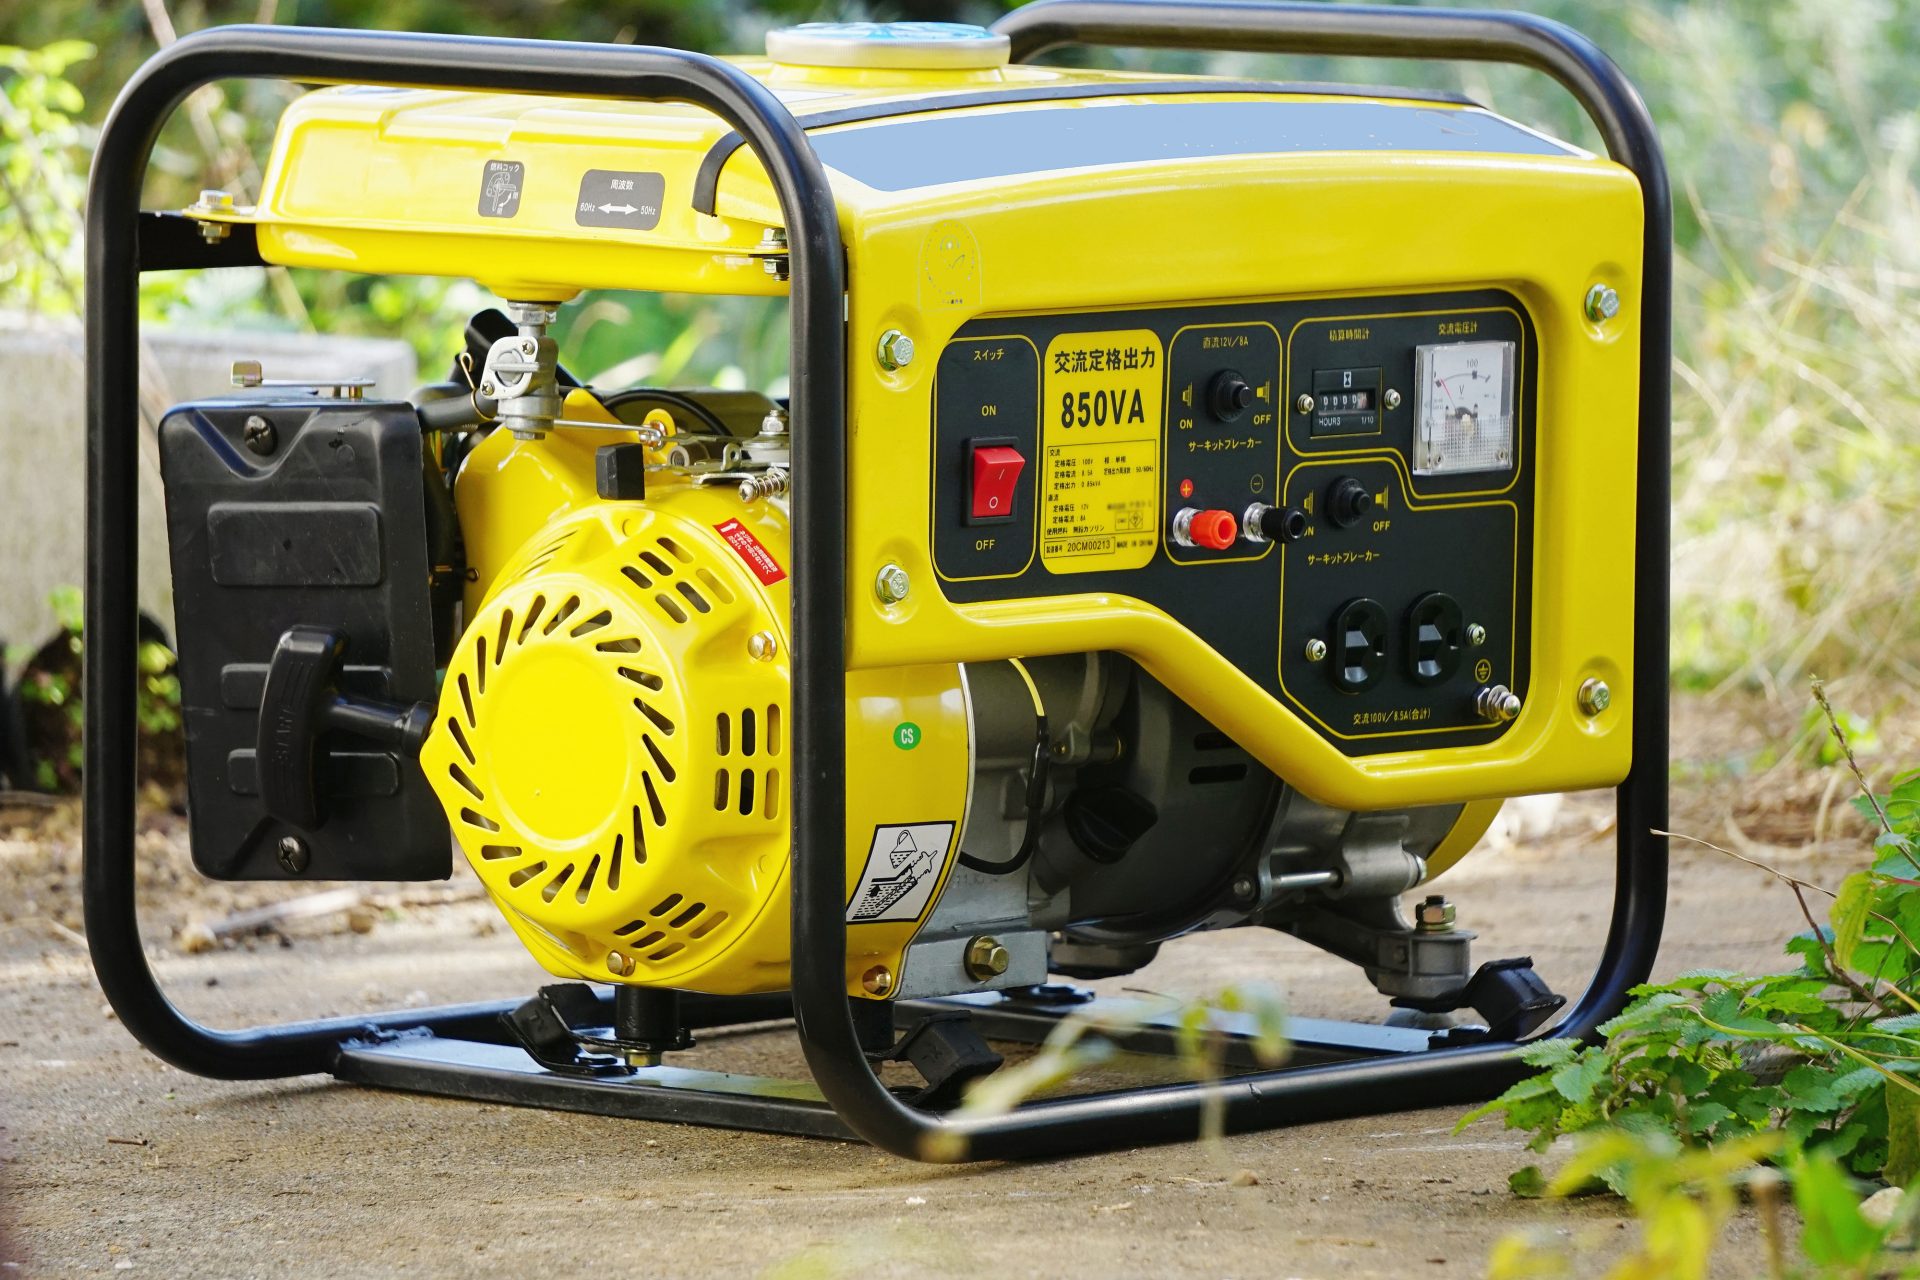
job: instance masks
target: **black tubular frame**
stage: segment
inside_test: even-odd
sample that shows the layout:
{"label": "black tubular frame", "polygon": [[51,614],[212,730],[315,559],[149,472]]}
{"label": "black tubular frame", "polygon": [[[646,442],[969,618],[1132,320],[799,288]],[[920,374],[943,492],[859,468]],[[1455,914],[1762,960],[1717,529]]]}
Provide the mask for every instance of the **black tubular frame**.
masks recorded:
{"label": "black tubular frame", "polygon": [[[890,1152],[926,1160],[1016,1158],[1193,1138],[1212,1094],[1230,1131],[1486,1098],[1525,1073],[1507,1043],[1242,1075],[1216,1085],[1174,1085],[1032,1103],[1001,1117],[952,1119],[912,1108],[883,1087],[864,1056],[845,990],[845,606],[846,602],[845,271],[832,192],[798,122],[766,89],[726,62],[670,49],[237,26],[190,35],[151,60],[124,90],[100,135],[89,199],[87,234],[88,433],[84,879],[88,941],[103,988],[127,1028],[166,1061],[207,1076],[253,1078],[342,1071],[348,1041],[371,1030],[419,1028],[450,1037],[475,1036],[499,1006],[475,1006],[223,1033],[195,1025],[167,1002],[143,956],[135,913],[134,852],[137,287],[141,261],[140,184],[160,125],[191,90],[224,77],[386,84],[689,102],[713,111],[746,139],[772,181],[787,223],[792,287],[793,643],[792,1006],[808,1067],[827,1102],[853,1132]],[[1638,177],[1644,204],[1637,482],[1631,772],[1618,789],[1616,896],[1604,952],[1588,989],[1552,1035],[1589,1038],[1651,971],[1665,911],[1667,734],[1671,211],[1663,160],[1645,105],[1615,65],[1584,37],[1557,23],[1523,14],[1222,0],[1039,0],[999,21],[1019,61],[1068,43],[1503,62],[1544,71],[1568,90],[1598,127],[1611,156]]]}

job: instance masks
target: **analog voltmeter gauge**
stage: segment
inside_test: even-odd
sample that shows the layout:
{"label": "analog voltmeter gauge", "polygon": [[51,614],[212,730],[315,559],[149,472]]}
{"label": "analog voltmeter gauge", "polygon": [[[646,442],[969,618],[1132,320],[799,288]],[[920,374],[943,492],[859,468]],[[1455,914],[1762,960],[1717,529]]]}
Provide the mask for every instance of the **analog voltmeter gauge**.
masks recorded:
{"label": "analog voltmeter gauge", "polygon": [[1420,346],[1416,349],[1417,415],[1412,468],[1415,474],[1429,475],[1508,470],[1513,466],[1515,357],[1516,347],[1512,342],[1489,341]]}

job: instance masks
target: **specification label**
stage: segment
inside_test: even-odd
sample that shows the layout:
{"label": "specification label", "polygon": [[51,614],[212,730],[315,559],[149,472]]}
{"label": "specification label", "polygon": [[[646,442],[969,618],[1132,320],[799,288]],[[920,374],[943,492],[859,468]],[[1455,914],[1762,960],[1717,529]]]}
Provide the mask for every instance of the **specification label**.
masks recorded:
{"label": "specification label", "polygon": [[1162,421],[1163,353],[1158,335],[1147,329],[1063,334],[1053,340],[1045,355],[1041,414],[1043,463],[1040,488],[1040,557],[1047,569],[1056,574],[1140,568],[1152,560],[1158,541],[1159,445]]}

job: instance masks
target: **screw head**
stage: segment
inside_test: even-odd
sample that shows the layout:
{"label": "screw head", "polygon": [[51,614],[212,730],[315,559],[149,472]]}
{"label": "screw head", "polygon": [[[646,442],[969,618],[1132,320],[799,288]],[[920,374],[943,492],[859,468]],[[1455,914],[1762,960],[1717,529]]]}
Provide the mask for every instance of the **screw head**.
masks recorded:
{"label": "screw head", "polygon": [[259,415],[249,415],[245,421],[243,427],[243,439],[248,449],[255,454],[264,456],[272,454],[277,446],[277,433],[271,422]]}
{"label": "screw head", "polygon": [[1397,409],[1402,403],[1402,395],[1397,389],[1389,388],[1384,392],[1383,402],[1386,409],[1391,410]]}
{"label": "screw head", "polygon": [[1303,414],[1311,413],[1315,406],[1315,401],[1312,395],[1303,392],[1297,398],[1295,404],[1297,411]]}
{"label": "screw head", "polygon": [[538,349],[537,344],[532,338],[523,339],[520,345],[520,350],[524,355],[531,356],[535,355]]}
{"label": "screw head", "polygon": [[606,958],[606,966],[609,972],[617,976],[624,977],[631,976],[637,968],[637,962],[631,957],[619,951],[608,951]]}
{"label": "screw head", "polygon": [[964,958],[964,967],[969,977],[975,981],[983,982],[1005,974],[1010,966],[1010,955],[1007,949],[997,938],[984,935],[973,938],[969,943]]}
{"label": "screw head", "polygon": [[1234,897],[1241,902],[1252,902],[1257,895],[1257,884],[1253,878],[1243,875],[1232,882],[1231,891]]}
{"label": "screw head", "polygon": [[1466,627],[1466,639],[1471,647],[1480,647],[1484,645],[1487,639],[1487,632],[1484,626],[1474,622]]}
{"label": "screw head", "polygon": [[891,371],[903,368],[912,362],[915,352],[915,345],[911,337],[897,329],[888,329],[880,336],[877,352],[879,362],[884,369]]}
{"label": "screw head", "polygon": [[1441,895],[1430,895],[1415,907],[1415,926],[1418,931],[1427,933],[1451,931],[1457,919],[1456,907]]}
{"label": "screw head", "polygon": [[276,852],[277,860],[282,869],[291,875],[299,875],[304,873],[310,865],[310,852],[305,842],[296,836],[289,835],[281,838],[278,843]]}
{"label": "screw head", "polygon": [[759,631],[750,636],[748,643],[749,656],[758,661],[769,661],[778,653],[778,644],[774,635],[768,631]]}
{"label": "screw head", "polygon": [[1611,689],[1606,681],[1596,678],[1590,678],[1583,682],[1578,691],[1577,700],[1580,710],[1588,716],[1596,716],[1608,709],[1611,704]]}
{"label": "screw head", "polygon": [[1587,318],[1597,324],[1603,324],[1617,315],[1620,308],[1620,299],[1616,289],[1603,283],[1596,283],[1588,290],[1584,300],[1584,310]]}
{"label": "screw head", "polygon": [[876,965],[865,971],[861,979],[862,989],[873,996],[884,996],[893,990],[894,978],[889,969],[883,965]]}
{"label": "screw head", "polygon": [[494,383],[490,381],[483,381],[480,385],[480,394],[484,397],[491,399],[496,397],[496,387]]}
{"label": "screw head", "polygon": [[1328,648],[1324,640],[1316,637],[1308,640],[1304,647],[1303,655],[1308,662],[1315,663],[1322,661],[1327,656]]}
{"label": "screw head", "polygon": [[907,571],[897,564],[889,562],[880,569],[875,579],[875,591],[879,599],[886,604],[898,604],[908,597],[911,584]]}

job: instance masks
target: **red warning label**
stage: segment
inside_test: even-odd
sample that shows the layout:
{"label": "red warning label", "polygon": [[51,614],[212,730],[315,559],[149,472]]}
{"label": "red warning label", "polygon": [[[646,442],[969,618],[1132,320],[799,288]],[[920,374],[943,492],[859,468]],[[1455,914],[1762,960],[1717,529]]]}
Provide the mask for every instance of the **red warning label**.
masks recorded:
{"label": "red warning label", "polygon": [[720,535],[736,552],[763,585],[769,586],[781,581],[787,576],[784,570],[752,532],[736,519],[730,519],[715,526]]}

